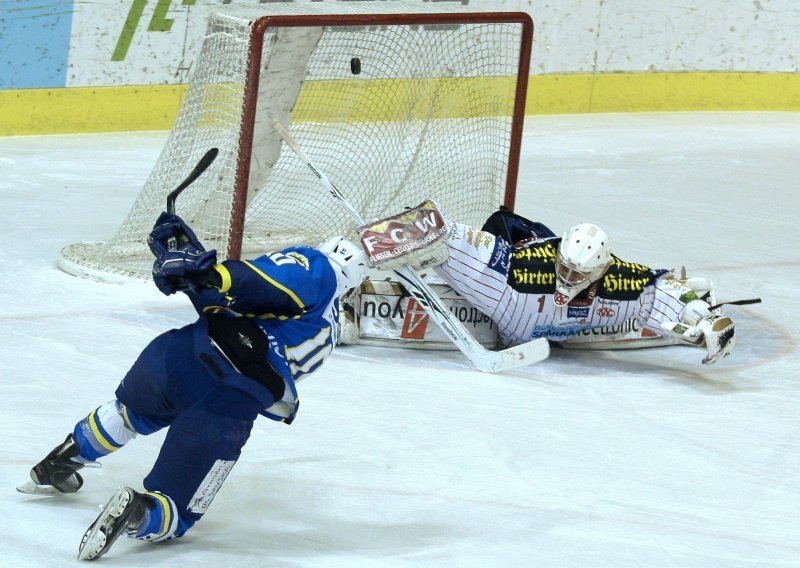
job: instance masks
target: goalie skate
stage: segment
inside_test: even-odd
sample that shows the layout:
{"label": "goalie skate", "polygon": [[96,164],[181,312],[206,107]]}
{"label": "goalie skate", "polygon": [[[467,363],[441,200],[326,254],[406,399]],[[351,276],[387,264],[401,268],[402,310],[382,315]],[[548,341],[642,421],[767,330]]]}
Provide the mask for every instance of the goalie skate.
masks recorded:
{"label": "goalie skate", "polygon": [[78,560],[93,560],[105,554],[118,537],[128,528],[136,528],[143,519],[146,505],[142,496],[131,488],[122,487],[113,495],[100,514],[84,535],[79,546]]}

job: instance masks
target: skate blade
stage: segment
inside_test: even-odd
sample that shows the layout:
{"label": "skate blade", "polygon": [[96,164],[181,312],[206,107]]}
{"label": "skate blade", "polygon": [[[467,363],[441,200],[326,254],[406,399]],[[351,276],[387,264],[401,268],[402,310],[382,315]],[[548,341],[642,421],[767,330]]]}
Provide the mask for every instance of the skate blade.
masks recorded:
{"label": "skate blade", "polygon": [[28,481],[16,487],[17,491],[26,494],[51,496],[64,495],[65,493],[58,491],[55,487],[48,485],[39,485],[29,479]]}
{"label": "skate blade", "polygon": [[93,560],[106,552],[106,546],[107,536],[103,529],[107,529],[109,519],[119,517],[122,513],[130,500],[130,494],[122,488],[113,495],[100,514],[84,535],[79,546],[78,560]]}

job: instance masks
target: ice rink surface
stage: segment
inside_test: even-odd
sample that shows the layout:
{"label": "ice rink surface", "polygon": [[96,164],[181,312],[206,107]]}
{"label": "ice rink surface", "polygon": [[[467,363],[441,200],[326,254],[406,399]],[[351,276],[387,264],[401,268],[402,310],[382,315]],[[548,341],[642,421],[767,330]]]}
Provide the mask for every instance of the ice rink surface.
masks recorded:
{"label": "ice rink surface", "polygon": [[[701,366],[703,351],[686,347],[611,352],[555,351],[538,365],[494,376],[475,371],[458,352],[431,352],[357,346],[341,347],[320,371],[299,385],[303,408],[291,427],[260,418],[241,458],[203,520],[183,539],[155,546],[122,538],[99,563],[122,567],[535,567],[540,568],[705,567],[800,567],[800,387],[797,326],[800,319],[800,229],[800,113],[673,113],[527,117],[516,210],[559,231],[586,219],[605,227],[618,257],[656,267],[680,268],[715,281],[719,301],[761,297],[764,304],[727,309],[737,323],[737,350],[718,367]],[[164,436],[141,437],[105,460],[102,470],[85,470],[86,486],[77,494],[55,498],[27,496],[15,491],[33,465],[62,440],[80,418],[112,397],[115,387],[143,347],[160,332],[192,321],[194,313],[185,297],[163,297],[152,284],[102,284],[69,276],[55,267],[58,250],[67,243],[110,238],[126,214],[167,138],[161,133],[0,138],[2,251],[0,420],[2,424],[0,567],[73,567],[80,536],[118,485],[140,487]]]}

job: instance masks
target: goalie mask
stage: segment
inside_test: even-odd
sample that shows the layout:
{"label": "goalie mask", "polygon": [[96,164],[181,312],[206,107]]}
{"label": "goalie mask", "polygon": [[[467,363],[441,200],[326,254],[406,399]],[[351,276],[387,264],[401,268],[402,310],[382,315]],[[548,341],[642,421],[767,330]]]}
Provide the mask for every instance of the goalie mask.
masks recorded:
{"label": "goalie mask", "polygon": [[365,277],[368,266],[366,253],[360,246],[340,236],[329,239],[319,246],[319,250],[326,255],[336,275],[337,283],[337,296],[340,296],[351,289],[359,286]]}
{"label": "goalie mask", "polygon": [[593,283],[601,278],[609,266],[612,260],[608,238],[605,232],[595,225],[588,223],[583,223],[572,227],[565,232],[559,246],[556,258],[556,293],[553,298],[557,305],[565,305]]}

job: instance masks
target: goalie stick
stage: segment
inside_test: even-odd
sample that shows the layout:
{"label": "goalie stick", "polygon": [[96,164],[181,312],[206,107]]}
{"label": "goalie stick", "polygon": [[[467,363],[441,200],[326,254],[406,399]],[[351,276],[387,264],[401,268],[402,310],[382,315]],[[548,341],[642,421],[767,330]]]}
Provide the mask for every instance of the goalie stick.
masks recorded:
{"label": "goalie stick", "polygon": [[[499,351],[490,351],[482,346],[450,311],[444,303],[431,289],[411,266],[403,266],[393,271],[414,298],[421,304],[430,317],[478,369],[485,372],[498,372],[535,363],[545,359],[549,356],[549,342],[545,339],[538,339],[516,346]],[[274,122],[273,127],[290,148],[306,165],[341,207],[345,210],[360,227],[366,222],[335,185],[315,165],[285,128],[279,122]]]}
{"label": "goalie stick", "polygon": [[724,305],[747,305],[754,304],[763,302],[761,298],[755,298],[751,299],[746,299],[733,301],[721,302],[711,306],[708,309],[712,311]]}

